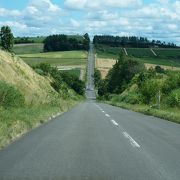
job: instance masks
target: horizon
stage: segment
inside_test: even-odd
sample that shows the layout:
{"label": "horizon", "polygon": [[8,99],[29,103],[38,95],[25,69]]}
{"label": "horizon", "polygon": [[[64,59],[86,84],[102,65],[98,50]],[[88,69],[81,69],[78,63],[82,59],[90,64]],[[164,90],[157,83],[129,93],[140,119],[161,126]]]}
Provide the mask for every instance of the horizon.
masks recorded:
{"label": "horizon", "polygon": [[20,37],[29,36],[33,37],[40,36],[47,36],[51,34],[61,34],[74,35],[88,33],[92,37],[96,35],[131,36],[146,37],[150,40],[159,40],[168,43],[174,43],[179,46],[180,44],[180,1],[174,0],[128,0],[124,1],[114,0],[99,0],[92,2],[85,0],[38,0],[40,1],[32,0],[15,0],[9,4],[6,0],[1,0],[0,5],[0,26],[7,25],[11,27],[15,37]]}

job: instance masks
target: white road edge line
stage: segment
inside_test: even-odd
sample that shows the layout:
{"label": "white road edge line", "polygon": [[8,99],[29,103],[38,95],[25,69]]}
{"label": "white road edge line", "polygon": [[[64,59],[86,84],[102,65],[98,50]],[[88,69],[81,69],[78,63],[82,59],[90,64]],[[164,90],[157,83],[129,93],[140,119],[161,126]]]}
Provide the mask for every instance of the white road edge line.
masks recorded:
{"label": "white road edge line", "polygon": [[111,120],[112,123],[116,126],[118,126],[118,124],[115,120]]}
{"label": "white road edge line", "polygon": [[123,132],[124,137],[130,140],[131,145],[134,147],[140,148],[140,145],[130,136],[127,132]]}

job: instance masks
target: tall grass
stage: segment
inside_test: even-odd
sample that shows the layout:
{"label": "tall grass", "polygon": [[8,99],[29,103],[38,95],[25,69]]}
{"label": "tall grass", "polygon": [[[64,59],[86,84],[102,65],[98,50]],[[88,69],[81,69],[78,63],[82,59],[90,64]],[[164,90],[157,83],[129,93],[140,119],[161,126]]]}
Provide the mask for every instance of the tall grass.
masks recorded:
{"label": "tall grass", "polygon": [[68,110],[80,101],[67,99],[69,100],[61,100],[61,103],[58,105],[54,105],[50,104],[35,106],[28,106],[17,108],[10,108],[6,109],[2,107],[0,107],[0,148],[4,147],[5,146],[18,137],[36,127],[50,120],[50,118],[58,113],[62,113],[67,111]]}

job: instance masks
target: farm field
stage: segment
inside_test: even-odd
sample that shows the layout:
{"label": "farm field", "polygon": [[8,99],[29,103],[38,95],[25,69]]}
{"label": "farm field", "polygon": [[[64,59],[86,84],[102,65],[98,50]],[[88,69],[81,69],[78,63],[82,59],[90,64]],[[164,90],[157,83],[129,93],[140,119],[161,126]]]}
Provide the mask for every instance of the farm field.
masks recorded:
{"label": "farm field", "polygon": [[85,51],[69,51],[51,52],[43,53],[43,46],[42,42],[41,44],[33,43],[35,44],[19,44],[14,46],[14,52],[20,57],[28,64],[31,66],[34,66],[40,63],[47,63],[53,66],[55,66],[59,69],[63,71],[67,71],[69,73],[77,76],[81,78],[82,80],[85,79],[85,75],[87,60],[87,52]]}
{"label": "farm field", "polygon": [[[97,58],[96,61],[95,65],[97,69],[101,72],[102,79],[104,79],[108,73],[108,71],[112,68],[116,61],[115,59],[109,59]],[[163,69],[168,70],[176,70],[180,71],[180,67],[175,67],[160,65]],[[154,64],[144,63],[145,67],[148,69],[152,67],[153,68],[155,68],[156,64]]]}
{"label": "farm field", "polygon": [[[130,57],[142,62],[145,63],[160,65],[169,66],[180,67],[180,49],[153,49],[157,56],[154,55],[149,48],[126,48],[128,55],[127,57]],[[112,47],[104,46],[100,46],[96,48],[97,57],[99,58],[108,59],[117,59],[120,52],[123,52],[125,55],[123,48],[119,47]]]}
{"label": "farm field", "polygon": [[61,70],[68,73],[74,76],[79,77],[80,77],[81,73],[81,69],[79,68],[75,68],[73,69]]}
{"label": "farm field", "polygon": [[54,66],[71,66],[75,65],[75,66],[79,65],[83,65],[85,66],[87,62],[87,53],[84,51],[63,51],[61,52],[51,52],[45,53],[27,54],[23,54],[19,55],[25,62],[32,66],[36,65],[40,63],[48,63]]}
{"label": "farm field", "polygon": [[71,59],[75,58],[76,59],[78,58],[83,59],[87,57],[87,53],[84,51],[59,51],[57,52],[50,52],[44,53],[28,54],[20,54],[19,56],[23,58],[25,57],[28,58],[58,58],[67,59]]}
{"label": "farm field", "polygon": [[29,44],[18,44],[14,45],[13,50],[14,53],[17,54],[28,54],[39,53],[43,52],[43,43],[33,43]]}

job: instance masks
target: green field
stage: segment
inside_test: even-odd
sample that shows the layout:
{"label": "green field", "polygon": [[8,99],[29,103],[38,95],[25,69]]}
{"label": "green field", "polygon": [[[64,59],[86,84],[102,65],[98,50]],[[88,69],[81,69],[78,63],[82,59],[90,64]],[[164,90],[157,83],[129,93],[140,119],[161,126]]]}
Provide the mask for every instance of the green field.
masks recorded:
{"label": "green field", "polygon": [[74,68],[76,69],[67,70],[63,70],[61,71],[66,72],[70,74],[79,78],[80,76],[81,71],[80,68]]}
{"label": "green field", "polygon": [[14,53],[17,54],[28,54],[39,53],[43,52],[43,43],[36,43],[32,44],[22,44],[14,45],[13,50]]}
{"label": "green field", "polygon": [[[152,52],[151,52],[149,48],[126,48],[128,54],[127,58],[128,57],[135,59],[144,63],[155,64],[163,65],[168,66],[173,66],[180,67],[180,49],[154,49],[154,50],[157,55],[158,56],[154,56]],[[121,51],[122,52],[125,54],[123,48],[119,47],[111,47],[105,46],[101,46],[96,48],[96,52],[98,57],[100,58],[109,59],[117,59]]]}
{"label": "green field", "polygon": [[67,66],[82,65],[86,65],[87,61],[87,53],[84,51],[63,51],[59,52],[53,52],[43,53],[27,54],[23,54],[19,55],[24,61],[30,65],[36,65],[40,63],[48,63],[54,66]]}
{"label": "green field", "polygon": [[19,56],[23,58],[25,57],[26,58],[55,58],[70,59],[74,59],[72,58],[78,59],[76,58],[81,59],[83,59],[87,57],[87,55],[85,51],[60,51],[56,52],[50,52],[44,53],[28,54],[20,54]]}
{"label": "green field", "polygon": [[25,58],[22,58],[27,64],[32,65],[36,65],[40,63],[47,63],[52,65],[53,66],[66,66],[81,65],[86,65],[87,61],[87,59],[83,58],[85,59],[80,59],[76,58],[78,59],[74,58],[70,59],[54,58],[29,58],[23,57]]}

